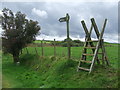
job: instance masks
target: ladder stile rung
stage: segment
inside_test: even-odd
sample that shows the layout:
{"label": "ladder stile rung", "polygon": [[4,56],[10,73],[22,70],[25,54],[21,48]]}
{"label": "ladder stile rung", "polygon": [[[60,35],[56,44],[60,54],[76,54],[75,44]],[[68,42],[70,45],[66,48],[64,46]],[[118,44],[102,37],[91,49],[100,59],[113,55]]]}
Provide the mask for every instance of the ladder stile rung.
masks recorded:
{"label": "ladder stile rung", "polygon": [[86,68],[80,67],[78,67],[79,69],[87,71],[89,71],[91,70]]}
{"label": "ladder stile rung", "polygon": [[83,55],[88,56],[94,56],[94,54],[88,54],[84,53]]}
{"label": "ladder stile rung", "polygon": [[102,53],[97,53],[100,54],[104,54]]}
{"label": "ladder stile rung", "polygon": [[90,41],[85,41],[88,42],[98,42],[98,40],[88,40]]}

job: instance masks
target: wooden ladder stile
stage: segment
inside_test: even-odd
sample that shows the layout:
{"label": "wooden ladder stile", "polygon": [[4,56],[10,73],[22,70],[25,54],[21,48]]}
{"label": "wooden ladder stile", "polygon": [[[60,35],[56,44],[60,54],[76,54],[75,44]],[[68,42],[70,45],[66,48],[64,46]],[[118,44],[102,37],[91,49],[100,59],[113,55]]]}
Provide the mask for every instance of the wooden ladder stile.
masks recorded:
{"label": "wooden ladder stile", "polygon": [[[95,61],[97,61],[98,64],[100,64],[100,61],[99,60],[101,60],[101,59],[99,59],[98,58],[98,54],[101,54],[102,55],[102,62],[104,65],[104,61],[106,61],[106,64],[109,65],[109,61],[108,60],[105,52],[105,48],[103,43],[104,43],[103,39],[102,39],[105,28],[107,21],[107,19],[105,19],[101,32],[100,34],[97,27],[97,26],[93,17],[91,20],[92,25],[91,23],[91,27],[89,32],[86,26],[84,21],[81,21],[83,27],[86,34],[86,37],[84,46],[81,58],[78,65],[78,70],[82,70],[89,71],[89,73],[91,73],[93,69]],[[91,34],[93,27],[97,36],[98,40],[91,40]],[[87,63],[90,64],[90,68],[89,69],[82,66],[83,63]],[[92,60],[90,61],[86,60],[87,56],[92,56]],[[92,49],[93,53],[89,53],[88,55],[87,50],[88,49]],[[94,46],[93,42],[97,42],[96,46]],[[102,52],[99,52],[100,47],[102,50]],[[89,47],[88,45],[89,43]]]}

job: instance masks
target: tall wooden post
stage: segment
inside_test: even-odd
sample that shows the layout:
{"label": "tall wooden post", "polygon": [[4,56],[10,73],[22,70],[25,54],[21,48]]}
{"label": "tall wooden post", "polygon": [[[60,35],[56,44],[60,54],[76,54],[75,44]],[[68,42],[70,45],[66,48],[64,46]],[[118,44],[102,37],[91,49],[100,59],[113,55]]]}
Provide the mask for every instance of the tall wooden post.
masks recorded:
{"label": "tall wooden post", "polygon": [[38,53],[36,48],[35,46],[35,51],[38,56]]}
{"label": "tall wooden post", "polygon": [[68,14],[67,12],[66,16],[66,20],[67,28],[67,41],[68,45],[67,43],[68,49],[68,59],[70,59],[71,55],[71,53],[70,43],[69,32],[69,18],[70,18]]}
{"label": "tall wooden post", "polygon": [[56,47],[55,44],[56,46],[55,40],[54,38],[54,58],[56,55]]}
{"label": "tall wooden post", "polygon": [[42,40],[41,41],[41,47],[42,57],[44,55],[43,44],[44,39]]}
{"label": "tall wooden post", "polygon": [[70,59],[71,55],[70,40],[69,35],[69,22],[70,16],[68,14],[67,12],[66,17],[63,17],[58,20],[61,22],[66,22],[67,30],[67,41],[68,53],[68,59]]}

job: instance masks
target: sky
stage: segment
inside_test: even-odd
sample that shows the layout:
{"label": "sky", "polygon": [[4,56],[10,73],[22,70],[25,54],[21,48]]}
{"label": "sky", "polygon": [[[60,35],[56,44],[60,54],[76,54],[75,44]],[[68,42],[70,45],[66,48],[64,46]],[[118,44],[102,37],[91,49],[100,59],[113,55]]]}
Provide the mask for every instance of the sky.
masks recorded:
{"label": "sky", "polygon": [[[67,37],[66,32],[66,23],[64,22],[60,23],[58,20],[60,19],[58,18],[64,17],[66,14],[67,12],[70,16],[70,25],[69,23],[70,29],[70,38],[74,39],[78,39],[84,42],[85,34],[84,30],[81,24],[81,21],[84,20],[87,26],[88,30],[90,29],[91,23],[90,19],[93,18],[95,19],[97,25],[100,32],[102,28],[104,20],[106,19],[108,20],[106,26],[103,38],[107,42],[118,43],[118,6],[118,2],[79,2],[75,1],[67,2],[51,2],[45,1],[39,2],[35,2],[31,1],[33,2],[1,2],[0,5],[1,5],[0,10],[0,14],[3,12],[1,12],[3,8],[8,8],[12,10],[15,14],[17,11],[21,11],[21,12],[26,14],[26,18],[34,20],[39,22],[40,27],[41,25],[40,35],[39,35],[35,38],[39,40],[45,39],[43,40],[53,40],[54,38],[57,40],[63,40]],[[96,39],[97,38],[93,28],[92,37],[92,39]]]}

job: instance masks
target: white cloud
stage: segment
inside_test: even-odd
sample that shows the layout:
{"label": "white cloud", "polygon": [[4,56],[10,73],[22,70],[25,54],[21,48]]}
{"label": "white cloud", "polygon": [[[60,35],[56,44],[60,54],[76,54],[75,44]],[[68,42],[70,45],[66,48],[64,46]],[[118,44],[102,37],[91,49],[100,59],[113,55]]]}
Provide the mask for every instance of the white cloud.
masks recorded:
{"label": "white cloud", "polygon": [[0,15],[2,15],[2,11],[0,9]]}
{"label": "white cloud", "polygon": [[[3,3],[3,1],[6,2],[74,2],[74,0],[1,0]],[[89,0],[89,2],[118,2],[120,0]],[[88,0],[76,0],[76,2],[88,2]]]}
{"label": "white cloud", "polygon": [[[36,37],[37,40],[44,40],[42,39],[47,40],[52,40],[52,42],[55,38],[57,41],[62,41],[62,40],[66,39],[66,36],[52,36],[48,35],[50,36],[44,34],[40,34],[42,35]],[[111,35],[107,34],[105,34],[104,39],[105,42],[116,43],[120,43],[118,42],[118,38],[119,38],[117,34],[112,34],[112,36],[114,36],[111,40],[110,36],[111,38]],[[69,37],[73,40],[78,40],[85,41],[85,37],[81,37],[79,36],[75,37],[71,36]],[[95,38],[90,38],[93,40],[98,40]]]}
{"label": "white cloud", "polygon": [[[119,39],[119,35],[117,34],[112,33],[114,34],[105,34],[103,37],[105,42],[118,43],[119,43],[118,41]],[[112,39],[111,37],[112,35]]]}
{"label": "white cloud", "polygon": [[3,13],[1,9],[0,12],[0,16],[4,14]]}
{"label": "white cloud", "polygon": [[33,13],[39,16],[39,17],[46,18],[47,18],[47,12],[43,10],[38,10],[40,9],[33,8],[32,10],[32,14]]}
{"label": "white cloud", "polygon": [[[53,36],[49,35],[49,36],[44,34],[40,34],[42,35],[36,37],[37,40],[44,40],[42,39],[47,40],[51,40],[52,42],[55,38],[56,40],[57,41],[62,41],[68,37],[66,36]],[[78,40],[85,41],[85,37],[81,37],[79,36],[75,37],[71,36],[69,37],[73,40]],[[94,38],[92,38],[92,40],[97,40]]]}

